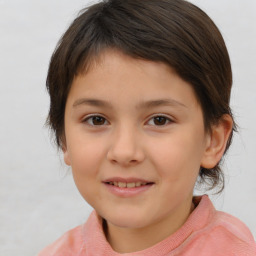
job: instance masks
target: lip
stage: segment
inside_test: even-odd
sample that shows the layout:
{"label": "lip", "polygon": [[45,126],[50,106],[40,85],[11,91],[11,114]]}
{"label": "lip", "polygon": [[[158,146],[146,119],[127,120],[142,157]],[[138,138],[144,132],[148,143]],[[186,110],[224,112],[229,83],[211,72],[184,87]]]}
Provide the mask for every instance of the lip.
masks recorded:
{"label": "lip", "polygon": [[[155,183],[151,181],[139,178],[132,177],[128,178],[116,177],[112,177],[114,178],[110,178],[106,179],[102,182],[103,184],[109,192],[116,196],[126,198],[138,196],[143,193],[147,192],[148,191],[153,187]],[[137,187],[130,188],[124,187],[126,188],[119,187],[109,184],[109,182],[115,182],[134,183],[138,182],[145,183],[147,184],[145,185],[144,185]]]}
{"label": "lip", "polygon": [[103,179],[103,183],[114,182],[118,182],[131,183],[135,182],[136,184],[136,182],[147,183],[155,183],[153,182],[152,181],[139,178],[131,177],[126,178],[120,177],[111,177],[109,178],[108,178],[104,180]]}

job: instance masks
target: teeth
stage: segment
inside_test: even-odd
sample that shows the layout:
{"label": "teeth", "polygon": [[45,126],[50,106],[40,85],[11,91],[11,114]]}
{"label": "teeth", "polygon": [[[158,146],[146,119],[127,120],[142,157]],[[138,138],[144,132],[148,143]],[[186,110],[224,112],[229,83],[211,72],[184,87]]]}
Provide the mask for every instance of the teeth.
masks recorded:
{"label": "teeth", "polygon": [[137,187],[141,186],[141,182],[136,182],[136,187]]}
{"label": "teeth", "polygon": [[148,183],[137,182],[133,182],[127,183],[123,182],[119,182],[113,181],[115,182],[109,182],[110,185],[112,185],[123,188],[127,188],[125,187],[130,188],[139,187],[147,184]]}
{"label": "teeth", "polygon": [[118,182],[118,187],[125,188],[126,187],[126,183],[122,182]]}
{"label": "teeth", "polygon": [[135,187],[135,183],[127,183],[126,187],[127,185],[127,188],[131,188]]}
{"label": "teeth", "polygon": [[147,184],[146,183],[136,182],[136,187],[142,186]]}

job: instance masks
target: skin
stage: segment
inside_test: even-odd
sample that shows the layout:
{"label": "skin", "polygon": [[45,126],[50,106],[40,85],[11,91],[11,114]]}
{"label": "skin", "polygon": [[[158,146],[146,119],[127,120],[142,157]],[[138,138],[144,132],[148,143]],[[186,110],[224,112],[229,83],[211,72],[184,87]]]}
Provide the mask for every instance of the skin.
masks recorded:
{"label": "skin", "polygon": [[[142,250],[155,244],[177,231],[184,223],[193,209],[192,199],[194,186],[201,166],[208,168],[216,165],[223,154],[232,125],[232,119],[226,115],[212,130],[211,134],[205,132],[202,111],[191,86],[180,78],[171,68],[163,63],[134,59],[119,52],[107,50],[86,73],[76,76],[72,84],[68,97],[65,112],[65,141],[63,150],[65,163],[72,167],[73,176],[77,187],[83,197],[97,212],[106,221],[107,227],[105,231],[107,239],[114,250],[120,253],[126,253]],[[121,197],[110,192],[102,181],[113,177],[145,179],[153,183],[149,189],[135,196]],[[167,99],[172,103],[161,105],[143,107],[139,106],[144,102]],[[104,101],[109,105],[104,105],[88,103],[88,99]],[[91,115],[100,116],[94,120]]]}

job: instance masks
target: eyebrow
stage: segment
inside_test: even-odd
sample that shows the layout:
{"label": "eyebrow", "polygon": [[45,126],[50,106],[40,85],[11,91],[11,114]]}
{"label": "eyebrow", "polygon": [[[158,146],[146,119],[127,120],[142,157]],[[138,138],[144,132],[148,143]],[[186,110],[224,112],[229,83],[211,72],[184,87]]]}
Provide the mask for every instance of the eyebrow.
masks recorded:
{"label": "eyebrow", "polygon": [[[161,106],[176,106],[187,107],[187,106],[180,102],[173,99],[156,99],[158,100],[154,100],[146,101],[142,102],[137,105],[136,104],[136,109],[143,109],[156,107]],[[98,107],[102,107],[111,109],[114,107],[113,106],[110,102],[102,100],[90,98],[82,98],[80,99],[79,99],[74,102],[73,107],[76,107],[82,105],[88,105]]]}

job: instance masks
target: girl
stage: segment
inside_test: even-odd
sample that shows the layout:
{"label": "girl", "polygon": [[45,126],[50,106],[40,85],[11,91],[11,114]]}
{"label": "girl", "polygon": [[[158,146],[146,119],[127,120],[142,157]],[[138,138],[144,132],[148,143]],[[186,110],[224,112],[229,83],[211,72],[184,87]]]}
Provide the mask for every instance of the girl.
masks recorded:
{"label": "girl", "polygon": [[210,18],[201,10],[187,1],[179,0],[107,0],[94,5],[82,11],[62,37],[52,57],[48,72],[47,85],[51,100],[48,122],[56,137],[57,144],[63,151],[65,163],[71,167],[75,183],[83,198],[95,209],[85,224],[67,232],[61,238],[41,252],[39,256],[126,255],[162,256],[167,255],[256,255],[256,246],[252,235],[246,226],[239,220],[225,213],[216,211],[207,195],[200,197],[192,196],[196,181],[205,182],[212,188],[220,185],[220,191],[224,188],[223,175],[220,164],[223,155],[230,146],[233,132],[236,128],[229,105],[232,80],[231,66],[227,50],[221,34]]}

